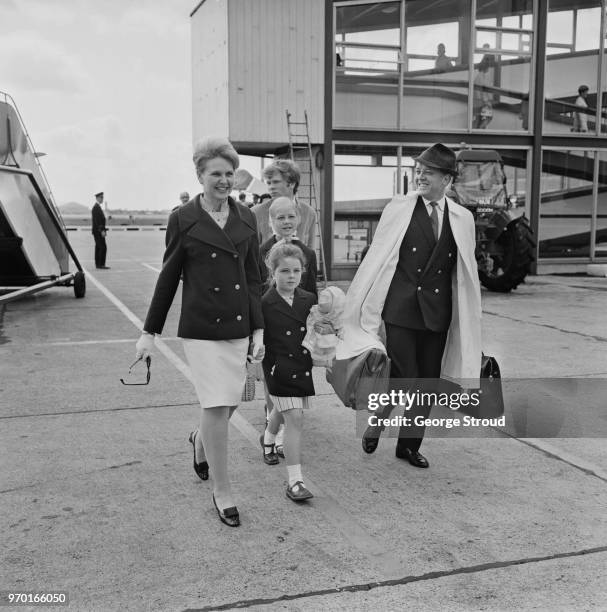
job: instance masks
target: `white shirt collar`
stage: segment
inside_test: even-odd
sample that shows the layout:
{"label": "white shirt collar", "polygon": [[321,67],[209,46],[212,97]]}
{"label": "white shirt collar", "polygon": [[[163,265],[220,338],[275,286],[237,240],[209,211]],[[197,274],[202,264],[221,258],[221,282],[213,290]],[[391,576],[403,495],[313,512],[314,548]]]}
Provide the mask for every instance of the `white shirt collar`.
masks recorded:
{"label": "white shirt collar", "polygon": [[431,208],[430,207],[430,202],[432,201],[436,201],[438,205],[438,209],[440,213],[444,213],[445,203],[445,196],[437,200],[431,200],[426,198],[422,196],[422,198],[427,209]]}

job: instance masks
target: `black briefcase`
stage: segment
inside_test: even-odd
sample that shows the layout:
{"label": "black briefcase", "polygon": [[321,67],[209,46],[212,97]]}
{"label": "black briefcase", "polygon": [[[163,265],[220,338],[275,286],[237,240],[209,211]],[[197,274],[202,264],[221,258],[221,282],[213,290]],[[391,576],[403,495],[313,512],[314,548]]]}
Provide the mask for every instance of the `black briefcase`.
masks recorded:
{"label": "black briefcase", "polygon": [[460,409],[461,411],[470,416],[478,418],[496,418],[504,414],[504,403],[501,377],[499,365],[495,357],[483,355],[482,358],[480,376],[480,402],[477,406],[469,405]]}

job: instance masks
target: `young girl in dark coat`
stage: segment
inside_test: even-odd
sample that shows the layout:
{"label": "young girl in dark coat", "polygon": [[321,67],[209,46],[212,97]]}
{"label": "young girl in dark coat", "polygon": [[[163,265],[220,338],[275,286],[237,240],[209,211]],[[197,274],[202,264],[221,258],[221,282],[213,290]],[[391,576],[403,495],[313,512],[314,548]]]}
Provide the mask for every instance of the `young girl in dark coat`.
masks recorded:
{"label": "young girl in dark coat", "polygon": [[[273,284],[273,280],[270,276],[267,266],[265,262],[270,250],[278,243],[291,243],[297,246],[302,250],[306,263],[302,271],[300,286],[304,290],[317,295],[316,275],[317,263],[315,251],[308,247],[297,238],[297,232],[301,219],[299,211],[294,201],[288,197],[280,196],[275,198],[269,208],[270,224],[273,234],[260,248],[260,270],[264,291]],[[276,437],[276,451],[279,456],[284,457],[284,426],[281,426]],[[273,409],[273,403],[268,393],[267,386],[264,379],[265,410],[266,422]]]}
{"label": "young girl in dark coat", "polygon": [[285,494],[294,501],[303,501],[314,496],[305,486],[301,470],[301,437],[304,411],[309,405],[309,397],[315,394],[312,376],[312,361],[309,351],[301,345],[306,333],[306,321],[310,310],[317,300],[315,295],[298,287],[306,263],[302,250],[291,243],[282,243],[273,247],[265,260],[274,283],[262,298],[262,308],[265,324],[264,344],[266,353],[262,363],[268,390],[274,406],[265,431],[260,438],[264,461],[271,465],[279,463],[275,448],[276,434],[281,423],[285,424],[284,449],[289,483]]}

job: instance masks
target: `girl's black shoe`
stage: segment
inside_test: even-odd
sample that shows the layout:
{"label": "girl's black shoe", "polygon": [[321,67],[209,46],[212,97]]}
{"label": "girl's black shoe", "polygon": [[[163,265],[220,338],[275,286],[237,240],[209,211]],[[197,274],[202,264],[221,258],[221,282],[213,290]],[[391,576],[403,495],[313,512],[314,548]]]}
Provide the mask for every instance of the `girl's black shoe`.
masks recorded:
{"label": "girl's black shoe", "polygon": [[[260,444],[262,448],[262,453],[264,462],[268,465],[275,465],[279,463],[279,459],[275,449],[275,444],[270,444],[268,445],[264,444],[264,434],[262,433],[260,437]],[[271,449],[269,453],[264,452],[267,447]]]}

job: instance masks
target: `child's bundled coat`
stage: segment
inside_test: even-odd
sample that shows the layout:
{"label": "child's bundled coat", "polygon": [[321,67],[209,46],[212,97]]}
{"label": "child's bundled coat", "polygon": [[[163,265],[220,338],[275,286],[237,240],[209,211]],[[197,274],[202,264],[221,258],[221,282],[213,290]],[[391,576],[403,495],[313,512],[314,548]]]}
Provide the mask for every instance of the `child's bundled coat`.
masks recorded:
{"label": "child's bundled coat", "polygon": [[306,321],[311,308],[316,302],[316,295],[296,287],[292,307],[277,293],[276,287],[271,287],[262,298],[262,311],[266,322],[264,341],[266,351],[262,364],[269,393],[279,397],[303,397],[315,395],[312,377],[312,359],[308,350],[301,345],[306,333]]}

